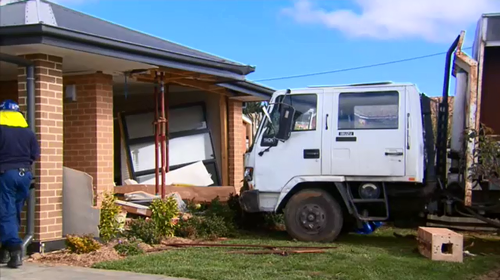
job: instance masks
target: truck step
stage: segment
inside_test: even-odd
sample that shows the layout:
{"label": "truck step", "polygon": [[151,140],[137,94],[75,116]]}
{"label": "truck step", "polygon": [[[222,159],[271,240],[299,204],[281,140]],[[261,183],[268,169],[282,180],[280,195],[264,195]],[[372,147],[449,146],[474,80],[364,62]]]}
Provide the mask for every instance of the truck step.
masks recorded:
{"label": "truck step", "polygon": [[383,221],[387,220],[387,217],[359,217],[359,220],[364,221]]}
{"label": "truck step", "polygon": [[[386,191],[385,184],[382,183],[382,198],[372,199],[363,199],[358,197],[354,198],[352,187],[351,185],[347,184],[347,192],[349,197],[352,202],[354,210],[354,214],[356,218],[362,221],[384,221],[388,219],[389,215],[389,209]],[[360,212],[369,211],[364,207],[371,206],[368,204],[373,204],[380,208],[385,213],[385,217],[379,217],[383,213],[376,211],[380,213],[374,213],[378,216],[371,216],[365,214],[360,214]],[[365,205],[363,207],[360,205]]]}
{"label": "truck step", "polygon": [[387,202],[383,199],[353,199],[352,201],[355,203],[384,203]]}

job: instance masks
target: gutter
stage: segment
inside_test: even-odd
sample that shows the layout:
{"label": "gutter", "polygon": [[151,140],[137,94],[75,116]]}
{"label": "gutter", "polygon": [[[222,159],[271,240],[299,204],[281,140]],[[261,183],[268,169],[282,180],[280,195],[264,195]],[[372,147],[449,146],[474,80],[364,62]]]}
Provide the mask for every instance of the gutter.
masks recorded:
{"label": "gutter", "polygon": [[[30,128],[35,132],[35,79],[35,74],[33,62],[30,61],[23,58],[0,53],[0,61],[2,61],[26,67],[27,107],[27,121]],[[27,204],[28,204],[26,223],[27,221],[26,229],[26,233],[22,243],[23,256],[27,256],[27,248],[32,242],[34,237],[35,221],[35,207],[36,201],[34,183],[34,179],[31,183]],[[33,163],[32,170],[35,170],[35,163]]]}
{"label": "gutter", "polygon": [[4,40],[8,37],[14,38],[32,36],[49,36],[74,42],[78,42],[99,47],[104,47],[125,52],[148,57],[153,57],[171,61],[184,63],[199,66],[224,70],[235,74],[244,76],[255,71],[255,67],[251,66],[243,66],[211,61],[207,59],[199,58],[171,52],[146,46],[95,35],[68,29],[41,24],[32,24],[34,25],[13,26],[1,27],[0,30],[1,39]]}
{"label": "gutter", "polygon": [[254,96],[262,97],[266,99],[270,99],[275,90],[258,84],[253,83],[249,81],[237,81],[233,82],[229,82],[216,84],[219,86],[235,91],[247,94]]}

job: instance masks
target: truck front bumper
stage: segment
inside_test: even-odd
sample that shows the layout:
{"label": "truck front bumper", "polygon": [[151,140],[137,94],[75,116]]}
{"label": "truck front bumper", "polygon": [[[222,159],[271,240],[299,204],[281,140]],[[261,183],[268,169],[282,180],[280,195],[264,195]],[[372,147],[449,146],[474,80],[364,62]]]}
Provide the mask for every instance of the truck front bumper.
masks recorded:
{"label": "truck front bumper", "polygon": [[245,212],[252,213],[262,212],[260,210],[259,195],[259,191],[257,190],[248,190],[243,192],[242,192],[240,196],[240,204],[242,208]]}

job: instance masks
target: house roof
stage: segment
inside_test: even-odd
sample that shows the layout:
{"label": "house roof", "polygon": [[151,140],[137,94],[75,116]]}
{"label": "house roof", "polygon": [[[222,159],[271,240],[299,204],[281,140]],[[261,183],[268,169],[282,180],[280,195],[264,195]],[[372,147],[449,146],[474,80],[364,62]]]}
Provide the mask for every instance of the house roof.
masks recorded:
{"label": "house roof", "polygon": [[[0,6],[0,46],[40,43],[77,50],[91,52],[154,65],[203,73],[225,78],[229,81],[242,81],[240,86],[253,88],[259,90],[262,86],[253,87],[253,83],[245,80],[245,75],[255,71],[255,67],[232,61],[130,29],[47,1],[26,0],[14,2]],[[269,89],[264,87],[264,94],[268,95]]]}

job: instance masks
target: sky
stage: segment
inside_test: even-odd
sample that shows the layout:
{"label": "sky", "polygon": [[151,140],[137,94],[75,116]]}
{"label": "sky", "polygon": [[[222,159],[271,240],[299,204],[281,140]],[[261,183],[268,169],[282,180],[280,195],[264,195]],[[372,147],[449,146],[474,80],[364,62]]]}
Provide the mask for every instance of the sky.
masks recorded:
{"label": "sky", "polygon": [[300,88],[310,86],[360,83],[386,81],[415,83],[421,91],[431,96],[442,95],[445,55],[376,67],[289,79],[267,80],[275,78],[350,68],[427,55],[446,51],[461,30],[466,30],[466,47],[471,47],[477,22],[482,13],[500,12],[500,0],[422,0],[416,1],[382,0],[140,0],[60,0],[54,1],[73,9],[167,40],[256,67],[256,71],[246,77],[275,89]]}

